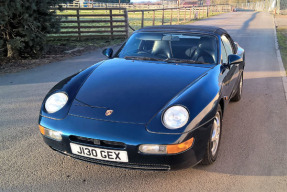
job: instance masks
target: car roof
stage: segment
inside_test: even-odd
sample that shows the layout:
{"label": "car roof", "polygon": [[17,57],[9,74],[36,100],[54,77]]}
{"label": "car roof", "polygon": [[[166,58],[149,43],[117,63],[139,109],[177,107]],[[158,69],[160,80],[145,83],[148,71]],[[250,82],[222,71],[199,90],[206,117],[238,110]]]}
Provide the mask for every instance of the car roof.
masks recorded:
{"label": "car roof", "polygon": [[150,26],[142,28],[136,31],[137,32],[183,32],[202,33],[206,33],[215,34],[219,35],[228,34],[224,29],[217,27],[213,26],[197,25],[161,25],[159,26]]}

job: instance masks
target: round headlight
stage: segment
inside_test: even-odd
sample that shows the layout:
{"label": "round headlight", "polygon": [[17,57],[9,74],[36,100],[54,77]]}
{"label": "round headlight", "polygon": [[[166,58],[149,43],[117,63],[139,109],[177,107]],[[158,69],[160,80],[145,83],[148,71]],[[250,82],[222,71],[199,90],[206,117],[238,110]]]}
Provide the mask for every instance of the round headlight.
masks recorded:
{"label": "round headlight", "polygon": [[168,108],[165,112],[163,116],[163,123],[166,128],[171,129],[177,129],[182,127],[187,123],[189,118],[189,114],[186,108],[185,108],[181,106],[173,106],[169,108]]}
{"label": "round headlight", "polygon": [[52,95],[47,99],[45,104],[45,108],[48,113],[54,113],[58,111],[62,108],[64,107],[68,100],[68,96],[64,93],[62,92],[58,92],[60,93],[56,93]]}

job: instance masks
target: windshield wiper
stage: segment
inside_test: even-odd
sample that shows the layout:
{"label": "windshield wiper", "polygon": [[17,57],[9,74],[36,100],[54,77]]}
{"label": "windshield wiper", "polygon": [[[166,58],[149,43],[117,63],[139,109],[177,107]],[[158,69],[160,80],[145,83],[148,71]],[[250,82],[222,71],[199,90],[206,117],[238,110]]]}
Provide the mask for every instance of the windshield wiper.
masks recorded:
{"label": "windshield wiper", "polygon": [[163,61],[163,59],[153,58],[149,57],[145,57],[131,56],[128,56],[124,57],[125,59],[136,60],[142,60],[157,61]]}
{"label": "windshield wiper", "polygon": [[123,58],[126,58],[124,59],[137,60],[141,60],[158,61],[162,61],[170,63],[181,63],[198,64],[208,64],[210,63],[206,63],[199,61],[184,59],[180,59],[172,58],[162,59],[149,57],[145,57],[131,56],[127,56]]}
{"label": "windshield wiper", "polygon": [[184,59],[183,59],[170,58],[163,61],[170,63],[184,63],[199,64],[208,64],[210,63],[206,63],[199,61],[192,60]]}

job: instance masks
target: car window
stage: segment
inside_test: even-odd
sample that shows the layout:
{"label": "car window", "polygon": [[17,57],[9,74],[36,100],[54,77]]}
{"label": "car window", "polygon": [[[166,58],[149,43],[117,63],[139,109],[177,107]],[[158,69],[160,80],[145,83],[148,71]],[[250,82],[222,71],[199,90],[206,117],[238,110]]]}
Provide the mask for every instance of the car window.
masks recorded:
{"label": "car window", "polygon": [[224,34],[221,38],[225,47],[227,54],[228,55],[235,53],[233,51],[233,50],[232,46],[230,42]]}
{"label": "car window", "polygon": [[135,33],[130,37],[125,45],[116,56],[120,58],[132,57],[151,58],[163,60],[170,59],[177,59],[193,61],[201,63],[206,63],[213,64],[217,62],[218,41],[216,37],[209,35],[196,34],[174,33],[147,33],[144,32],[140,33]]}
{"label": "car window", "polygon": [[223,44],[223,41],[221,41],[221,59],[222,63],[227,63],[227,54],[225,48]]}

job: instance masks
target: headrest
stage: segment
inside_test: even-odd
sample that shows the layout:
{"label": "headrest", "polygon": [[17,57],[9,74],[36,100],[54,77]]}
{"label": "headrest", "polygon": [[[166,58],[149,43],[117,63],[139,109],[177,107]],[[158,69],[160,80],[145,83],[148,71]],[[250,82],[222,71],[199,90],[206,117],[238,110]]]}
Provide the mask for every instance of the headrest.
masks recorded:
{"label": "headrest", "polygon": [[199,44],[199,48],[202,50],[209,52],[216,52],[217,45],[216,43],[216,39],[212,37],[202,37],[200,40]]}
{"label": "headrest", "polygon": [[167,56],[165,57],[170,57],[170,48],[169,41],[155,41],[154,44],[152,52],[154,54],[162,54]]}

